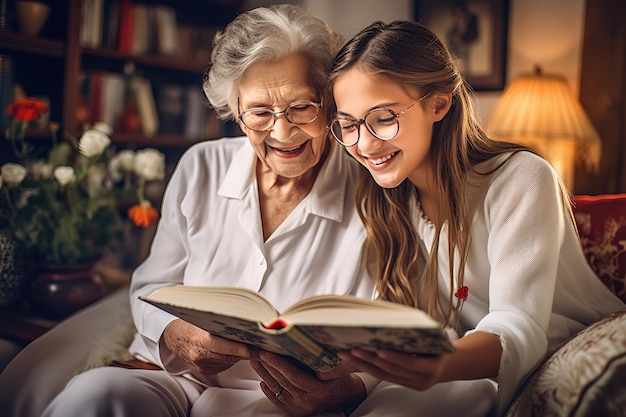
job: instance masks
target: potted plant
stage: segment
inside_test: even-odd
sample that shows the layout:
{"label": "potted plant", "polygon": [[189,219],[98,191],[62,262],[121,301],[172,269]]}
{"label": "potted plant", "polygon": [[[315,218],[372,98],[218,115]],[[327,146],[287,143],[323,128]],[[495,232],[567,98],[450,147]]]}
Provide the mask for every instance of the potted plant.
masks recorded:
{"label": "potted plant", "polygon": [[[148,181],[163,180],[165,167],[164,154],[152,148],[137,151],[125,150],[113,154],[110,149],[112,128],[107,124],[97,123],[86,128],[78,141],[69,135],[58,141],[58,124],[50,123],[52,141],[46,155],[42,156],[24,137],[28,124],[39,119],[47,110],[46,104],[36,99],[23,98],[10,105],[7,110],[13,121],[7,134],[16,160],[0,166],[0,184],[3,192],[4,222],[13,233],[30,264],[35,265],[40,273],[30,285],[31,301],[35,308],[48,307],[62,311],[63,315],[76,309],[69,298],[82,299],[76,303],[80,307],[102,296],[103,287],[93,280],[92,265],[107,252],[114,251],[123,242],[123,222],[125,214],[120,212],[121,201],[133,201],[127,215],[139,227],[146,227],[157,219],[158,213],[144,196],[144,187]],[[74,291],[71,297],[58,291],[66,281],[73,281],[66,291]],[[70,270],[70,274],[61,274],[58,269]],[[55,287],[57,294],[50,294]]]}

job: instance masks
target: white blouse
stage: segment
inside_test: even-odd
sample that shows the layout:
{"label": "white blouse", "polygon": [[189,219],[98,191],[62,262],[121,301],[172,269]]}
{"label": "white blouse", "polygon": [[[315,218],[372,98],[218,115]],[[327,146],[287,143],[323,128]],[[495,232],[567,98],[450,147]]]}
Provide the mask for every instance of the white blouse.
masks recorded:
{"label": "white blouse", "polygon": [[[529,152],[518,152],[491,176],[476,179],[467,191],[473,213],[471,224],[471,241],[465,272],[465,283],[469,288],[469,296],[464,303],[462,314],[462,329],[469,332],[477,330],[499,334],[503,348],[498,379],[499,387],[499,415],[510,401],[518,385],[544,356],[547,350],[581,330],[586,326],[610,313],[624,308],[624,304],[608,290],[590,268],[583,253],[568,210],[563,204],[557,182],[557,174],[545,160]],[[439,281],[442,300],[447,299],[449,292],[449,260],[447,252],[447,229],[444,224],[439,249]],[[417,204],[415,219],[417,231],[428,251],[432,245],[435,229]]]}
{"label": "white blouse", "polygon": [[[358,173],[358,165],[335,143],[310,192],[265,242],[263,238],[255,166],[257,158],[247,138],[226,138],[194,145],[182,156],[168,185],[163,199],[162,216],[148,257],[134,273],[131,286],[131,307],[138,332],[130,349],[132,353],[157,364],[172,372],[182,372],[188,364],[170,354],[159,353],[159,340],[166,326],[174,317],[138,299],[139,295],[147,295],[159,287],[181,284],[192,285],[224,285],[245,287],[262,293],[281,311],[302,298],[322,294],[349,294],[372,299],[375,285],[369,278],[361,254],[366,233],[355,209],[354,188]],[[229,370],[220,374],[220,385],[227,384]],[[258,380],[251,368],[248,377]]]}

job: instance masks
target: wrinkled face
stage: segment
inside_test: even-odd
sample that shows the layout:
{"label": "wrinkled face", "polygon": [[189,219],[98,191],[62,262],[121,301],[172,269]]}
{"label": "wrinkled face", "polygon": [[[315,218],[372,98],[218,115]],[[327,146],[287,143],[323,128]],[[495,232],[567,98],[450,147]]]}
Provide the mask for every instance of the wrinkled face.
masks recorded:
{"label": "wrinkled face", "polygon": [[[302,176],[318,164],[330,140],[327,134],[324,110],[320,110],[316,119],[311,123],[300,125],[293,124],[286,119],[284,114],[278,115],[273,127],[266,131],[260,132],[249,129],[239,121],[240,126],[249,139],[260,161],[267,166],[277,175],[290,178]],[[304,55],[293,54],[273,63],[255,63],[244,73],[239,86],[239,109],[234,109],[235,114],[254,108],[267,108],[273,111],[282,111],[292,103],[303,101],[321,103],[321,98],[316,93],[309,79],[310,67],[308,59]]]}
{"label": "wrinkled face", "polygon": [[[437,120],[430,106],[431,97],[427,97],[420,101],[420,92],[408,90],[396,82],[379,75],[369,74],[357,69],[351,69],[337,79],[333,88],[333,93],[337,106],[337,116],[357,120],[364,118],[367,113],[376,108],[389,108],[396,114],[403,114],[398,118],[399,128],[397,136],[390,140],[382,140],[371,134],[363,123],[358,124],[359,138],[357,144],[345,147],[353,157],[368,169],[375,180],[381,187],[394,188],[407,178],[417,185],[420,177],[427,175],[430,166],[429,151],[432,135],[433,123]],[[380,122],[389,124],[394,120],[386,119]]]}

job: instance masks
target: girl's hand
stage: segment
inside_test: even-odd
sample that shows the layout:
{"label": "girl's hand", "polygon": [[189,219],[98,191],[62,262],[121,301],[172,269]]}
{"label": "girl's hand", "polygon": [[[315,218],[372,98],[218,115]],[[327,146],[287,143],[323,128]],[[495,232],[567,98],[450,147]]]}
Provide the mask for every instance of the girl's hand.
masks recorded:
{"label": "girl's hand", "polygon": [[165,344],[170,351],[191,365],[193,369],[205,375],[214,375],[228,369],[239,361],[250,357],[250,350],[246,345],[228,340],[220,337],[214,336],[203,330],[182,320],[178,319],[171,322],[166,328],[163,335]]}
{"label": "girl's hand", "polygon": [[310,370],[304,369],[302,365],[291,359],[267,352],[261,352],[258,356],[258,360],[251,360],[251,365],[262,379],[261,388],[268,399],[288,415],[294,417],[300,417],[318,414],[328,411],[342,412],[354,410],[366,397],[366,389],[360,378],[355,374],[349,373],[345,367],[341,365],[329,372],[323,373],[314,373]]}
{"label": "girl's hand", "polygon": [[423,355],[417,356],[409,354],[386,350],[381,350],[373,352],[355,348],[351,350],[339,352],[340,357],[345,365],[368,373],[380,379],[408,387],[420,391],[425,390],[442,381],[441,377],[448,355]]}
{"label": "girl's hand", "polygon": [[455,341],[454,345],[456,349],[456,353],[437,355],[415,355],[386,350],[381,350],[374,352],[354,348],[348,351],[343,351],[338,354],[345,366],[369,373],[375,377],[420,391],[427,389],[438,383],[456,380],[467,380],[494,377],[498,375],[499,364],[503,349],[498,335],[477,331]]}

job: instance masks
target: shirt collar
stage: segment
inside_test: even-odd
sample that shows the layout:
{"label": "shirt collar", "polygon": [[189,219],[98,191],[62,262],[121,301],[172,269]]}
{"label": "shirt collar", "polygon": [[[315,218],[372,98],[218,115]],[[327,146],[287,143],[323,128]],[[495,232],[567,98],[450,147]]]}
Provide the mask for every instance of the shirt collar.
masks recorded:
{"label": "shirt collar", "polygon": [[[331,147],[329,154],[318,175],[310,193],[305,199],[304,203],[307,204],[308,210],[311,214],[342,222],[347,180],[353,175],[349,169],[350,160],[341,147],[333,141],[330,145]],[[247,142],[237,150],[230,163],[224,180],[220,187],[218,194],[224,197],[242,200],[251,187],[256,184],[255,177],[255,164],[257,157],[251,145]],[[351,199],[355,196],[346,196]],[[243,170],[242,167],[249,167]]]}

